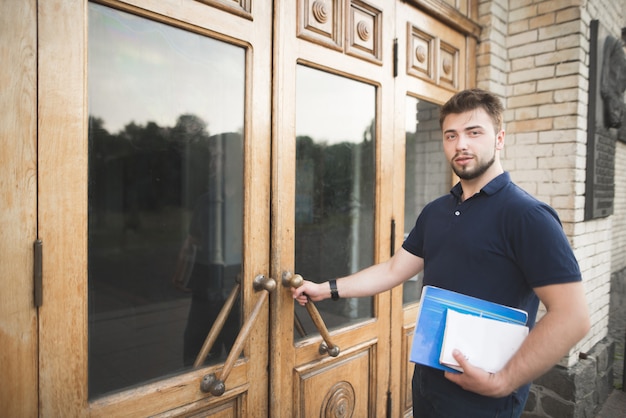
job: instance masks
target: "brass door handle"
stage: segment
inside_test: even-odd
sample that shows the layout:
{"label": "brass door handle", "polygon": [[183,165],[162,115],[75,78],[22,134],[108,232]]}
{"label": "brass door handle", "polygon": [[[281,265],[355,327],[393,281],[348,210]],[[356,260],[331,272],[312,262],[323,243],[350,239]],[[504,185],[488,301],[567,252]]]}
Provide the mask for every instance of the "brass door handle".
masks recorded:
{"label": "brass door handle", "polygon": [[[319,350],[320,354],[327,354],[333,357],[337,357],[340,352],[340,348],[332,342],[329,332],[318,310],[312,301],[309,300],[305,305],[306,308],[312,320],[320,334],[323,340],[323,341],[320,345]],[[296,288],[301,286],[304,280],[301,275],[285,271],[282,276],[282,283],[284,287],[292,287]]]}
{"label": "brass door handle", "polygon": [[200,386],[201,391],[205,393],[210,393],[216,396],[221,396],[225,391],[225,382],[241,352],[244,344],[258,317],[264,304],[267,300],[271,292],[275,290],[276,284],[274,279],[268,278],[263,275],[257,275],[254,280],[253,284],[255,292],[263,291],[255,305],[249,317],[242,327],[224,364],[219,377],[214,373],[203,376]]}

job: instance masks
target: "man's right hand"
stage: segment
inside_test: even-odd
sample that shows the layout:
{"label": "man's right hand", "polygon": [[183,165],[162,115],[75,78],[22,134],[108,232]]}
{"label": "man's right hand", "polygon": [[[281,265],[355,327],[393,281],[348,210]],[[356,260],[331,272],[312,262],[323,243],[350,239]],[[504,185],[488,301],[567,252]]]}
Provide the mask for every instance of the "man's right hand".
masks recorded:
{"label": "man's right hand", "polygon": [[328,282],[319,283],[315,283],[310,281],[304,280],[302,285],[296,288],[292,287],[291,289],[293,297],[300,305],[304,306],[309,300],[317,302],[325,299],[330,297],[330,287]]}

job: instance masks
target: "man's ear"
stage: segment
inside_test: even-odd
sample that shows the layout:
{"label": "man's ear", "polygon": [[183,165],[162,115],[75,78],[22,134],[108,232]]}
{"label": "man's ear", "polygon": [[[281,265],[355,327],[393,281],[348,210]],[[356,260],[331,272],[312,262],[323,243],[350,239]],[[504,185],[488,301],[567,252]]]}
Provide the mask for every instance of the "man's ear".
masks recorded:
{"label": "man's ear", "polygon": [[506,131],[502,130],[497,134],[496,139],[496,149],[498,150],[502,150],[504,147],[505,132]]}

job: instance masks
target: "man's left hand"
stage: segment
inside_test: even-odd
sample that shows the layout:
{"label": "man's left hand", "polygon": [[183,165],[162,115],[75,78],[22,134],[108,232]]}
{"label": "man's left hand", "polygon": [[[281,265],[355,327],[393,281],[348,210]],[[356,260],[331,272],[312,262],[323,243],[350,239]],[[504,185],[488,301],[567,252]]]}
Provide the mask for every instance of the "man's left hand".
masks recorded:
{"label": "man's left hand", "polygon": [[503,397],[508,395],[512,392],[507,389],[499,374],[490,373],[471,365],[462,353],[458,350],[453,350],[453,356],[459,364],[463,371],[462,373],[445,372],[445,377],[449,380],[457,384],[466,390],[486,396],[493,397]]}

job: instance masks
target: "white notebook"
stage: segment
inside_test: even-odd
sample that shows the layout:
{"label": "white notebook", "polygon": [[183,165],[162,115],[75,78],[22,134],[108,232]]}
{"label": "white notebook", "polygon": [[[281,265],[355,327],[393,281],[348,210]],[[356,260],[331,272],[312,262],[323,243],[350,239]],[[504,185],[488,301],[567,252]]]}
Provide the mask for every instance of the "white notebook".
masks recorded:
{"label": "white notebook", "polygon": [[445,327],[440,357],[440,363],[460,371],[459,365],[452,355],[454,349],[460,350],[472,365],[494,374],[502,369],[523,343],[530,330],[525,326],[458,312],[452,309],[447,309]]}

